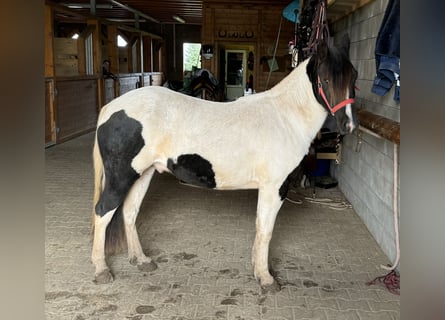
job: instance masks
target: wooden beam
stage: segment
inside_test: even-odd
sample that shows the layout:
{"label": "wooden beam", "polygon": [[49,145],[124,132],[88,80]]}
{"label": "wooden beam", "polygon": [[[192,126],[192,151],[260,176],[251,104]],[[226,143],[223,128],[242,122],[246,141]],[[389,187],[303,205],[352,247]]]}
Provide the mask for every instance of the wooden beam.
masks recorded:
{"label": "wooden beam", "polygon": [[160,36],[152,33],[137,29],[136,28],[124,25],[118,25],[118,29],[124,30],[129,32],[141,34],[144,36],[149,36],[154,39],[158,39],[160,40],[164,39]]}
{"label": "wooden beam", "polygon": [[367,129],[388,140],[396,144],[400,145],[400,124],[397,122],[382,116],[377,115],[366,110],[363,109],[358,111],[360,125]]}

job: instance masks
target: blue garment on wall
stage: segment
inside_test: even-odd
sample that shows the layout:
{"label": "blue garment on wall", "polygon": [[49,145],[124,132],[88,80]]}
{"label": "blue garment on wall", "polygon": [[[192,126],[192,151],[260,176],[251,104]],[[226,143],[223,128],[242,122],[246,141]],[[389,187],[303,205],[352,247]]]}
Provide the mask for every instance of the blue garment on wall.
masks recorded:
{"label": "blue garment on wall", "polygon": [[391,88],[394,83],[396,84],[394,96],[394,100],[400,101],[400,18],[400,0],[389,0],[381,26],[377,37],[375,50],[376,70],[376,74],[371,91],[380,96],[384,96]]}

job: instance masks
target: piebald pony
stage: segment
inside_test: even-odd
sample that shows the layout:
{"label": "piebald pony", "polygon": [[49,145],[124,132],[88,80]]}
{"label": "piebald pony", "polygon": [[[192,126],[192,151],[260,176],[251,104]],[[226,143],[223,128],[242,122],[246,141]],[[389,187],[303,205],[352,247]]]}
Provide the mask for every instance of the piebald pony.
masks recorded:
{"label": "piebald pony", "polygon": [[[135,225],[140,206],[154,172],[169,172],[188,184],[215,189],[258,189],[258,197],[255,239],[252,252],[253,273],[264,289],[278,287],[268,269],[268,251],[276,216],[286,196],[290,182],[289,175],[298,165],[307,152],[311,142],[329,114],[335,117],[340,134],[351,133],[357,124],[353,115],[354,89],[357,74],[349,59],[349,38],[340,48],[330,47],[324,42],[319,43],[317,53],[302,63],[272,89],[225,103],[207,101],[181,94],[163,87],[145,87],[131,91],[117,98],[102,108],[98,120],[93,154],[95,171],[94,220],[94,235],[92,259],[96,269],[95,278],[96,283],[104,283],[114,280],[105,260],[106,249],[117,248],[126,237],[130,262],[146,272],[157,269],[156,264],[143,253]],[[118,236],[120,229],[123,239]]]}

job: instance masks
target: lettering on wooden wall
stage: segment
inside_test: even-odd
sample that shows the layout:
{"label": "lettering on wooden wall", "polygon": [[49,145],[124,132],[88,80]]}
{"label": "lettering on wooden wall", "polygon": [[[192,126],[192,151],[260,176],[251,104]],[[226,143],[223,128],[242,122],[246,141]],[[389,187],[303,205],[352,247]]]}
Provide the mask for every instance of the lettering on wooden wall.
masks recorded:
{"label": "lettering on wooden wall", "polygon": [[228,30],[222,29],[217,32],[217,37],[223,39],[250,39],[254,38],[255,34],[254,31],[249,30],[247,31]]}

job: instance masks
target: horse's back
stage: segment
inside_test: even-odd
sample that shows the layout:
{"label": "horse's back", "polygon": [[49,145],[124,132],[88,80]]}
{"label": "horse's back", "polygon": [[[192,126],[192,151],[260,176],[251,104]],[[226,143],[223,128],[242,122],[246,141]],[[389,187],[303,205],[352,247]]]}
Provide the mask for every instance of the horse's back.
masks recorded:
{"label": "horse's back", "polygon": [[[153,164],[167,171],[174,171],[185,180],[189,177],[189,163],[198,161],[201,168],[212,167],[216,180],[207,179],[202,183],[217,188],[257,187],[262,176],[267,177],[273,171],[287,170],[288,164],[282,163],[288,158],[296,158],[295,150],[287,144],[289,131],[285,126],[279,112],[264,93],[242,98],[230,103],[219,103],[195,98],[161,87],[144,87],[127,93],[115,99],[102,109],[98,128],[114,119],[115,125],[126,126],[137,126],[141,128],[140,132],[144,145],[132,161],[132,166],[137,172],[141,173]],[[126,122],[117,122],[116,114],[121,114],[120,118]],[[174,169],[181,165],[180,169]]]}

